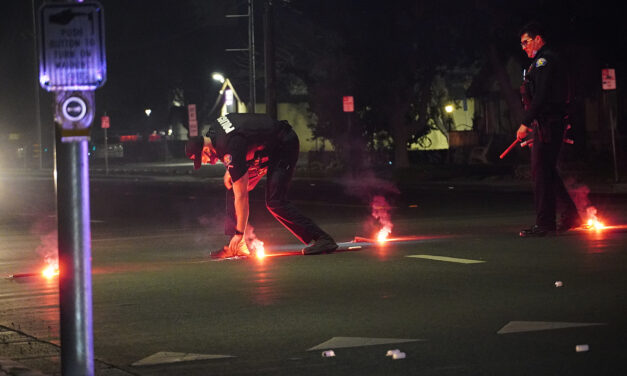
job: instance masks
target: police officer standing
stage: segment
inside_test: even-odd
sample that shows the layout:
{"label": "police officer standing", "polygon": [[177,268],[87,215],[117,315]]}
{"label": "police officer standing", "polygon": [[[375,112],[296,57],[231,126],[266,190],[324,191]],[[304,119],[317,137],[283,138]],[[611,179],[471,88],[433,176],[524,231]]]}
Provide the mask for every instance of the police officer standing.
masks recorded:
{"label": "police officer standing", "polygon": [[249,216],[249,193],[263,176],[267,174],[266,195],[266,206],[273,216],[302,242],[307,245],[302,251],[305,255],[334,252],[338,247],[335,241],[310,219],[302,214],[287,198],[288,189],[299,155],[299,140],[292,128],[286,121],[276,121],[263,114],[241,114],[233,113],[220,117],[210,125],[205,137],[193,137],[186,143],[186,155],[193,160],[195,169],[199,169],[202,163],[215,164],[220,159],[227,168],[224,177],[224,183],[227,190],[227,215],[225,225],[225,233],[231,237],[229,244],[219,251],[212,253],[212,258],[222,258],[234,256],[246,256],[250,254],[244,238]]}
{"label": "police officer standing", "polygon": [[[534,196],[536,216],[536,223],[532,227],[521,231],[520,237],[535,237],[544,236],[550,233],[566,231],[581,224],[581,220],[557,170],[557,163],[567,122],[568,87],[566,74],[560,65],[559,57],[549,49],[539,24],[532,22],[522,28],[519,35],[522,49],[532,61],[526,73],[522,88],[524,108],[522,122],[517,132],[517,139],[522,140],[533,133],[533,140],[531,164],[534,187]],[[563,206],[560,225],[556,225],[557,200]]]}

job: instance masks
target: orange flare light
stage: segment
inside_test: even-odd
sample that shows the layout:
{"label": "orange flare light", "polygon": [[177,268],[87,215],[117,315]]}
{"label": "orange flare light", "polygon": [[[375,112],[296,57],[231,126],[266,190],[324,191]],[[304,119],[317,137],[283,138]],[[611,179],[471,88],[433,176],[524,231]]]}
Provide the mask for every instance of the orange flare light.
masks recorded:
{"label": "orange flare light", "polygon": [[385,227],[380,230],[379,231],[377,237],[377,241],[380,243],[386,242],[390,233],[391,233],[390,229],[387,227]]}
{"label": "orange flare light", "polygon": [[258,239],[254,239],[251,243],[251,247],[255,253],[256,257],[260,259],[262,259],[266,256],[265,253],[264,243]]}
{"label": "orange flare light", "polygon": [[606,226],[601,222],[596,219],[589,219],[586,226],[588,229],[598,231],[604,229]]}
{"label": "orange flare light", "polygon": [[52,265],[50,265],[43,269],[42,273],[41,273],[43,277],[47,279],[51,279],[59,275],[59,269]]}

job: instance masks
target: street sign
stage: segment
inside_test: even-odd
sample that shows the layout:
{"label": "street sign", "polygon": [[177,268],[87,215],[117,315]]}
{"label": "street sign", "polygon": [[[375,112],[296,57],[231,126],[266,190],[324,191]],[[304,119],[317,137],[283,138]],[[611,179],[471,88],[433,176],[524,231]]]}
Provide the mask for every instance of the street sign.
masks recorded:
{"label": "street sign", "polygon": [[605,90],[612,90],[616,89],[616,82],[615,69],[602,69],[602,89]]}
{"label": "street sign", "polygon": [[188,107],[188,114],[189,136],[191,136],[189,137],[198,136],[198,126],[196,109],[196,105],[194,104],[189,104]]}
{"label": "street sign", "polygon": [[48,91],[93,90],[102,86],[106,80],[106,62],[104,36],[104,21],[103,8],[98,2],[89,1],[80,3],[46,3],[40,8],[39,27],[39,78],[41,87]]}
{"label": "street sign", "polygon": [[343,111],[346,112],[354,112],[354,100],[353,96],[344,96],[343,99]]}
{"label": "street sign", "polygon": [[101,119],[101,127],[102,129],[106,129],[110,128],[110,118],[107,116],[102,116]]}

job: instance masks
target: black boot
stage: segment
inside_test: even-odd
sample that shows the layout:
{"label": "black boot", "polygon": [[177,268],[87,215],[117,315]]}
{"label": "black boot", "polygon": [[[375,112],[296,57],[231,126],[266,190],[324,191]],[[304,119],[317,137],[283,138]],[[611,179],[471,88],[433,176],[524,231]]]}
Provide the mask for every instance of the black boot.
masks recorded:
{"label": "black boot", "polygon": [[338,247],[337,243],[327,234],[322,235],[311,245],[302,249],[302,255],[312,255],[324,253],[331,253],[335,251]]}
{"label": "black boot", "polygon": [[537,225],[535,225],[530,228],[521,230],[519,234],[522,237],[543,237],[554,232],[554,230],[550,230],[545,228],[543,228]]}
{"label": "black boot", "polygon": [[571,229],[581,226],[583,222],[580,216],[576,212],[569,214],[562,214],[560,222],[557,228],[557,233],[565,232]]}

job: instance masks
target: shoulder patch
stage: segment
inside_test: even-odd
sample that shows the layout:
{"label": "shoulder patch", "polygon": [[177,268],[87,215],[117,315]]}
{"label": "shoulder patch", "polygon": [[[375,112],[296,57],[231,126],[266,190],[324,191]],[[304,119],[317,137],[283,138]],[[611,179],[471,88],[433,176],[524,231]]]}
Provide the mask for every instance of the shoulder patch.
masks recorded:
{"label": "shoulder patch", "polygon": [[232,160],[232,156],[229,154],[225,154],[223,158],[223,161],[224,165],[229,166],[231,164]]}
{"label": "shoulder patch", "polygon": [[535,66],[538,67],[539,67],[543,66],[547,64],[547,60],[544,58],[539,58],[536,62]]}

